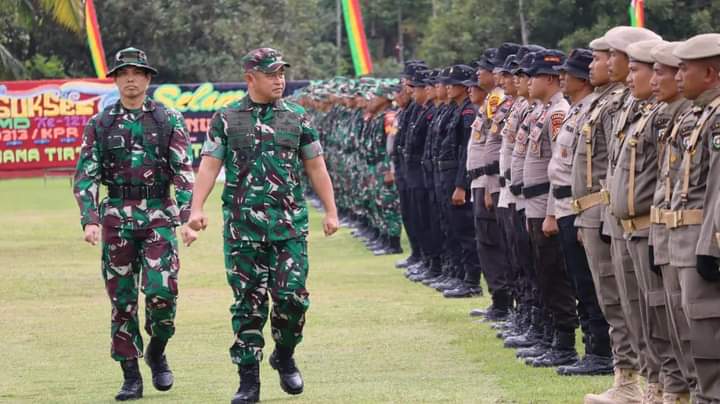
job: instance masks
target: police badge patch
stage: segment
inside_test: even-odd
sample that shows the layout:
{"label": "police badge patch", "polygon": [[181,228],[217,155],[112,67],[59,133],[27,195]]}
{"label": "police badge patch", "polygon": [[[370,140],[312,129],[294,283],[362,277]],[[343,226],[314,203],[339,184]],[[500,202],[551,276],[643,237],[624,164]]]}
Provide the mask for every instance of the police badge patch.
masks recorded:
{"label": "police badge patch", "polygon": [[716,151],[720,150],[720,133],[718,133],[713,135],[711,142],[713,150]]}

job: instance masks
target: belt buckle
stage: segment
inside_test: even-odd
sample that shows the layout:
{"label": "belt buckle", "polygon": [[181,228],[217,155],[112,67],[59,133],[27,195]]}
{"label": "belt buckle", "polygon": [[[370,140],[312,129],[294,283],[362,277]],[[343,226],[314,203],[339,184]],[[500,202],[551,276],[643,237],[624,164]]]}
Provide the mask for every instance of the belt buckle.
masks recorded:
{"label": "belt buckle", "polygon": [[625,220],[621,220],[622,225],[625,232],[626,233],[631,233],[636,230],[635,224],[633,219],[627,219]]}
{"label": "belt buckle", "polygon": [[605,189],[601,189],[600,194],[600,195],[602,199],[602,203],[605,205],[609,205],[610,203],[610,195],[609,191]]}
{"label": "belt buckle", "polygon": [[573,199],[571,203],[571,206],[575,213],[581,213],[582,211],[579,199]]}
{"label": "belt buckle", "polygon": [[678,227],[680,222],[680,221],[678,217],[680,212],[678,211],[669,211],[671,212],[667,212],[665,217],[666,223],[666,227],[669,229],[673,229]]}

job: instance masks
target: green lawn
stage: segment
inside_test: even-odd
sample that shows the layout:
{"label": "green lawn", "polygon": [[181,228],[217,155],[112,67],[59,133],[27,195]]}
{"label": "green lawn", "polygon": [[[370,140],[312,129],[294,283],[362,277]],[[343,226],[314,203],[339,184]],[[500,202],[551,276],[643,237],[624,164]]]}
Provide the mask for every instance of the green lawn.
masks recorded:
{"label": "green lawn", "polygon": [[[513,350],[505,350],[488,325],[473,323],[467,314],[471,308],[488,306],[488,299],[444,300],[436,291],[408,282],[392,264],[399,256],[378,258],[368,253],[345,229],[332,238],[324,238],[319,227],[319,215],[313,213],[310,243],[311,266],[309,284],[312,302],[303,344],[298,348],[297,360],[306,380],[305,393],[297,398],[286,395],[280,390],[275,372],[264,362],[261,370],[263,402],[325,403],[579,403],[587,391],[603,391],[611,382],[610,377],[580,378],[561,378],[551,369],[532,369],[516,361]],[[83,243],[78,214],[67,179],[53,179],[44,184],[42,180],[0,181],[0,277],[0,340],[2,344],[0,371],[0,402],[46,402],[85,403],[110,402],[121,382],[120,367],[109,357],[109,308],[99,271],[99,249]],[[143,365],[146,402],[227,403],[237,387],[237,373],[226,352],[233,338],[228,308],[232,300],[223,269],[219,201],[216,191],[208,207],[211,220],[209,230],[190,248],[181,248],[181,286],[176,335],[169,346],[168,356],[176,376],[175,387],[168,393],[157,392],[151,387],[149,369]]]}

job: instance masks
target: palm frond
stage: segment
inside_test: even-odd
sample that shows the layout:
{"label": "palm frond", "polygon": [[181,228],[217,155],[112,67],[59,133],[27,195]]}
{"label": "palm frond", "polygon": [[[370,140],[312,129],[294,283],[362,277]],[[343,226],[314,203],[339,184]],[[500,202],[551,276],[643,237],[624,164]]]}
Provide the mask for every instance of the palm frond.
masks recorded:
{"label": "palm frond", "polygon": [[55,20],[61,25],[73,32],[80,34],[84,28],[84,8],[82,0],[41,0],[40,3],[43,8],[50,13]]}

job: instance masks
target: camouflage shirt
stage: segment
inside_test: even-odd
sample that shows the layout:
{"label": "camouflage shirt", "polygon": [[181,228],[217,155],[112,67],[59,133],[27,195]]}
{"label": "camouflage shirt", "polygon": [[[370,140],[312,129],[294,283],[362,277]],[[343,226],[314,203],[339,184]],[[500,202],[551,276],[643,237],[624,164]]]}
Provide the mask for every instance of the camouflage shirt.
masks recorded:
{"label": "camouflage shirt", "polygon": [[[156,165],[161,154],[158,143],[153,141],[158,135],[154,132],[145,134],[144,123],[153,122],[152,114],[156,107],[156,102],[147,97],[141,109],[133,111],[127,110],[118,101],[108,112],[113,119],[112,127],[104,129],[101,124],[102,112],[91,118],[85,129],[74,181],[74,193],[81,212],[81,225],[96,224],[121,229],[133,230],[177,225],[188,221],[194,178],[192,164],[191,145],[182,114],[170,109],[165,109],[167,122],[170,132],[165,170]],[[176,202],[169,198],[153,198],[134,200],[106,197],[98,205],[99,187],[101,183],[120,186],[124,185],[143,186],[157,184],[174,184]],[[101,146],[103,137],[108,135],[111,128],[116,129],[127,139],[122,148],[103,153]],[[118,168],[114,169],[110,178],[103,178],[103,158],[112,152],[116,158]]]}
{"label": "camouflage shirt", "polygon": [[222,195],[225,239],[232,240],[263,242],[305,237],[308,229],[308,215],[301,178],[302,169],[301,160],[310,160],[323,154],[318,134],[310,125],[303,108],[295,104],[283,100],[263,105],[253,103],[248,96],[215,113],[211,121],[207,137],[201,155],[223,160],[225,171],[225,187]]}

